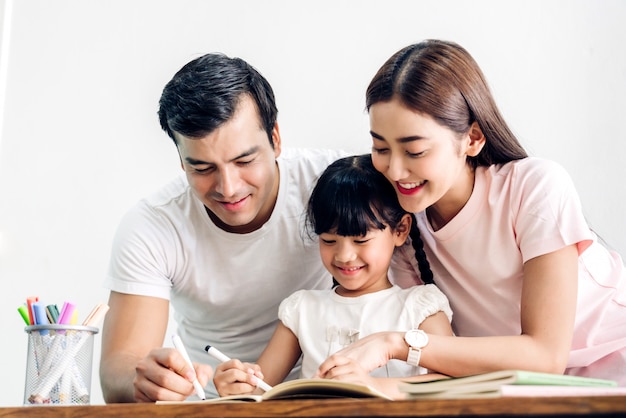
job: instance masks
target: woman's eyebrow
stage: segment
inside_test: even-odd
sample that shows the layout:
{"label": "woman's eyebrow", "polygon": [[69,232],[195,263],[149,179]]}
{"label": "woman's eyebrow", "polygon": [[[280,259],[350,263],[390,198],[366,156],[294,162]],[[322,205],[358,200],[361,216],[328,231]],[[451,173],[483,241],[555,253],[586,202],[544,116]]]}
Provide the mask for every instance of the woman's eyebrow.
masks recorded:
{"label": "woman's eyebrow", "polygon": [[[400,143],[405,143],[426,139],[425,137],[418,135],[411,135],[413,136],[409,136],[396,139]],[[378,134],[373,131],[370,131],[371,136],[379,140],[383,141],[387,141],[383,136]]]}

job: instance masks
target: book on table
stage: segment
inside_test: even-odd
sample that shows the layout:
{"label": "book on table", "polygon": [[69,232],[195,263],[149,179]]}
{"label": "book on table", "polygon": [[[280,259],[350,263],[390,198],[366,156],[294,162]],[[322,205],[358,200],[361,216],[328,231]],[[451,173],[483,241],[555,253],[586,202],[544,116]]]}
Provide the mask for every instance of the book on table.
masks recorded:
{"label": "book on table", "polygon": [[[321,379],[297,379],[283,382],[274,386],[270,390],[259,395],[250,394],[234,395],[195,401],[192,402],[257,402],[273,400],[300,399],[355,398],[370,398],[391,399],[389,396],[369,386],[360,384],[320,378]],[[173,403],[170,401],[157,401],[158,404]]]}
{"label": "book on table", "polygon": [[615,381],[603,379],[518,370],[503,370],[462,377],[452,377],[422,382],[404,382],[399,385],[400,391],[406,393],[408,399],[440,399],[515,396],[589,396],[612,395],[626,395],[626,388],[618,387]]}

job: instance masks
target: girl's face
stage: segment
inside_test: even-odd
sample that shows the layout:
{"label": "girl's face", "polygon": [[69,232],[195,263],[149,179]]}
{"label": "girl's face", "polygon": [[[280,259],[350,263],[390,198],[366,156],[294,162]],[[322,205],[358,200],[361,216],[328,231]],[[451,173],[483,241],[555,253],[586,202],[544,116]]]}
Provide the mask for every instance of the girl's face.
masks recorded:
{"label": "girl's face", "polygon": [[394,248],[404,243],[410,230],[410,215],[406,214],[395,231],[388,226],[384,230],[372,229],[364,236],[343,236],[332,233],[322,233],[319,237],[320,256],[324,265],[340,285],[336,292],[343,296],[354,297],[388,288],[391,286],[387,274]]}
{"label": "girl's face", "polygon": [[484,144],[484,137],[477,124],[473,124],[468,133],[461,135],[441,125],[428,115],[413,111],[396,99],[390,101],[377,103],[371,106],[369,111],[372,140],[372,158],[374,167],[386,176],[396,189],[400,203],[405,210],[416,213],[430,208],[428,213],[434,228],[439,229],[452,219],[461,209],[470,197],[473,188],[474,174],[472,168],[466,161],[467,155],[477,155]]}

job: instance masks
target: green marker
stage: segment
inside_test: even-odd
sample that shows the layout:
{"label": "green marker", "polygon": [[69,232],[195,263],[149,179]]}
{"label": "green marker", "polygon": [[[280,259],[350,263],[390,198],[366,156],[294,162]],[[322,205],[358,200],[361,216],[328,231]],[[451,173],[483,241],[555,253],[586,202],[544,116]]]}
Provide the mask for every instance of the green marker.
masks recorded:
{"label": "green marker", "polygon": [[58,321],[59,313],[57,305],[53,304],[54,305],[48,305],[46,308],[46,312],[48,319],[51,324],[56,324]]}
{"label": "green marker", "polygon": [[17,309],[20,314],[27,325],[31,325],[26,305],[22,305],[17,308]]}

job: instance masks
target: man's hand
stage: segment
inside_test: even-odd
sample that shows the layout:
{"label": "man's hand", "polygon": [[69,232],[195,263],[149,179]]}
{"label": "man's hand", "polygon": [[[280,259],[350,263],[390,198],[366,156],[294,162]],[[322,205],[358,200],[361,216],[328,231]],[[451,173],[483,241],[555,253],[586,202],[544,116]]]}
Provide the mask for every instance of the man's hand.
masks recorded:
{"label": "man's hand", "polygon": [[157,400],[181,401],[195,393],[192,382],[196,376],[204,388],[213,375],[213,369],[207,364],[194,364],[195,370],[190,367],[183,357],[175,348],[159,348],[151,351],[146,357],[139,361],[136,367],[136,374],[133,382],[134,388],[134,397],[136,402],[153,402]]}
{"label": "man's hand", "polygon": [[106,403],[135,402],[152,402],[158,400],[182,400],[193,393],[192,377],[196,374],[201,385],[205,386],[214,373],[209,365],[195,364],[195,371],[190,367],[178,350],[171,348],[154,348],[162,346],[168,322],[169,308],[169,301],[164,299],[111,292],[109,303],[110,308],[103,325],[100,376],[104,398]]}

